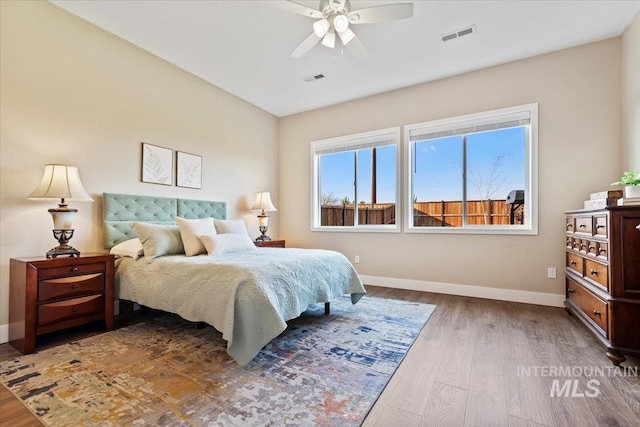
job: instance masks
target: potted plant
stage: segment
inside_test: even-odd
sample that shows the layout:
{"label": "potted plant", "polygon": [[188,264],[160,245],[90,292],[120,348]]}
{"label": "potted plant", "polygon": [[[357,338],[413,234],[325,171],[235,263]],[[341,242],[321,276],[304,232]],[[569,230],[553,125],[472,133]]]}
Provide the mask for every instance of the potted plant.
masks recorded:
{"label": "potted plant", "polygon": [[625,185],[625,198],[629,198],[640,197],[640,172],[636,172],[626,171],[623,175],[619,181],[611,184],[612,185]]}

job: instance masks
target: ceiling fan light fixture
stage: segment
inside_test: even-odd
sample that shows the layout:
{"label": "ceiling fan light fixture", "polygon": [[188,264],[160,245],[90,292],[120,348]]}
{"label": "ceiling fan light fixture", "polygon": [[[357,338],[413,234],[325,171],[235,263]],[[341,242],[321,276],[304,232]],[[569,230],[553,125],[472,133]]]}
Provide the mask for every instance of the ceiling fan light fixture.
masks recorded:
{"label": "ceiling fan light fixture", "polygon": [[346,46],[355,36],[355,34],[351,29],[347,28],[346,30],[340,33],[339,34],[341,40],[344,46]]}
{"label": "ceiling fan light fixture", "polygon": [[321,43],[325,46],[329,48],[334,48],[335,46],[335,33],[332,31],[328,31],[325,35]]}
{"label": "ceiling fan light fixture", "polygon": [[340,33],[344,32],[349,29],[349,19],[344,15],[339,15],[334,18],[333,24],[335,29],[338,33]]}
{"label": "ceiling fan light fixture", "polygon": [[328,20],[326,19],[322,19],[315,22],[314,22],[313,26],[313,30],[316,35],[320,38],[324,36],[330,28],[330,24]]}

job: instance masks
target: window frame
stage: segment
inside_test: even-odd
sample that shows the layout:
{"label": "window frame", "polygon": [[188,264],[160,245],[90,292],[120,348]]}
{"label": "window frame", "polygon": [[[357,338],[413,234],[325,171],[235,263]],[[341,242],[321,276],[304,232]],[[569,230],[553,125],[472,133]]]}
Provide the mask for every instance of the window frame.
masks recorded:
{"label": "window frame", "polygon": [[[397,233],[401,232],[402,212],[402,160],[401,127],[397,126],[354,134],[312,141],[310,145],[311,159],[311,231],[332,232],[385,232]],[[379,137],[379,141],[392,140],[392,144],[383,144],[386,146],[395,145],[395,199],[396,219],[395,224],[390,225],[380,224],[355,224],[358,217],[357,191],[355,192],[354,205],[354,226],[320,226],[320,207],[321,194],[319,194],[320,185],[319,160],[322,154],[318,154],[319,151],[335,148],[344,148],[348,152],[350,147],[356,148],[365,139],[373,141]],[[357,180],[357,171],[353,179]],[[357,181],[353,185],[357,187]]]}
{"label": "window frame", "polygon": [[[405,160],[405,172],[403,177],[404,193],[405,202],[403,208],[405,214],[403,218],[403,231],[409,233],[446,234],[496,234],[519,235],[538,235],[538,103],[531,103],[522,105],[441,119],[407,125],[403,127]],[[467,225],[464,217],[462,227],[426,227],[413,225],[413,185],[412,166],[414,144],[410,141],[411,132],[419,129],[436,128],[459,127],[460,122],[471,121],[484,121],[488,119],[520,114],[528,111],[530,116],[529,131],[525,133],[525,206],[525,218],[530,218],[529,223],[522,225],[487,226],[479,225]],[[466,163],[466,152],[462,162]],[[461,189],[460,197],[463,197],[463,189]],[[463,175],[463,182],[467,178]]]}

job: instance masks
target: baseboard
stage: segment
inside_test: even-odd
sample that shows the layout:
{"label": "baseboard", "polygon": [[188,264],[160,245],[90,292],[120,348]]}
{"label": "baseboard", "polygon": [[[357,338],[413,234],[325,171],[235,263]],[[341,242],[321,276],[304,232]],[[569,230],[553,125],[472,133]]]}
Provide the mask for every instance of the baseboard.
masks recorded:
{"label": "baseboard", "polygon": [[561,294],[544,293],[506,289],[477,286],[426,281],[383,277],[375,276],[361,275],[362,282],[369,285],[401,289],[421,291],[482,298],[505,301],[516,302],[557,307],[563,307],[565,296]]}
{"label": "baseboard", "polygon": [[9,329],[9,325],[7,324],[3,324],[5,325],[0,325],[0,345],[9,341],[9,333],[8,335]]}

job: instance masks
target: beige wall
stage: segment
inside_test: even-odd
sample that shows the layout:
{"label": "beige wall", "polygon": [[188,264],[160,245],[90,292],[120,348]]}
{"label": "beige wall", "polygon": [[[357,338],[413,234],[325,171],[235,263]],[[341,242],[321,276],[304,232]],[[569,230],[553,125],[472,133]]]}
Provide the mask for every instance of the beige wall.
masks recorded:
{"label": "beige wall", "polygon": [[623,142],[622,159],[622,170],[627,171],[640,171],[640,13],[638,13],[622,37],[622,103],[623,107],[622,122],[622,138]]}
{"label": "beige wall", "polygon": [[[465,292],[475,286],[552,294],[560,302],[564,284],[564,210],[580,208],[590,192],[606,189],[619,175],[621,152],[620,134],[621,104],[620,64],[621,52],[620,37],[515,62],[283,118],[279,121],[280,167],[280,203],[281,235],[292,245],[340,250],[353,261],[357,253],[361,261],[356,267],[361,274],[376,277],[378,282],[421,289],[435,288],[429,284],[437,281],[440,290],[447,291],[447,284],[467,285]],[[314,140],[490,110],[533,102],[539,102],[539,236],[512,236],[408,234],[310,232],[310,141]],[[547,266],[558,268],[558,279],[547,279]]]}
{"label": "beige wall", "polygon": [[[52,221],[46,210],[56,203],[28,201],[26,197],[39,183],[45,162],[77,165],[83,184],[96,202],[72,204],[79,210],[73,246],[85,252],[102,250],[101,192],[113,192],[227,201],[229,218],[244,218],[252,234],[257,235],[257,218],[246,209],[257,191],[270,190],[278,207],[277,146],[277,118],[254,106],[46,2],[1,2],[0,91],[0,156],[1,160],[0,247],[0,343],[5,338],[8,315],[9,258],[42,255],[57,243],[51,235]],[[142,141],[203,156],[203,189],[199,190],[140,183],[140,154]],[[272,236],[278,236],[278,216],[275,212],[270,223]]]}

